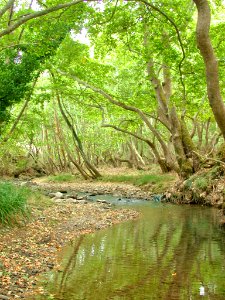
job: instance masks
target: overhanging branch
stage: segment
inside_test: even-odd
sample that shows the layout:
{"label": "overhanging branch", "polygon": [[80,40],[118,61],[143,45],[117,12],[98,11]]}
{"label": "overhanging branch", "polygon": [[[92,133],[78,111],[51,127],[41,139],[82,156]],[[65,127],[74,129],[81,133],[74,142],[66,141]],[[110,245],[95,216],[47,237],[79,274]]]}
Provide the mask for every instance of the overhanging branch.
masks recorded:
{"label": "overhanging branch", "polygon": [[[12,32],[19,27],[30,20],[35,18],[39,18],[40,17],[56,11],[73,6],[85,1],[81,0],[77,0],[75,1],[69,2],[62,4],[57,5],[44,10],[35,12],[27,15],[23,17],[13,24],[12,24],[5,29],[0,32],[0,37],[2,37]],[[92,1],[98,1],[96,0],[86,0],[87,2]],[[1,10],[0,12],[1,14]]]}

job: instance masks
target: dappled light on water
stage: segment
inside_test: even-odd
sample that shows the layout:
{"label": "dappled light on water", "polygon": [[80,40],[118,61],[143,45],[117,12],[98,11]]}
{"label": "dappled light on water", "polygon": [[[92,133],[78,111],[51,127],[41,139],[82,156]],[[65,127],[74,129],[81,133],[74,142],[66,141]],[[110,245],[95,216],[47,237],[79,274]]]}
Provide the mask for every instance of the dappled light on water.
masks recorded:
{"label": "dappled light on water", "polygon": [[225,299],[225,254],[224,250],[225,240],[225,234],[220,229],[216,221],[217,210],[203,207],[196,207],[165,205],[153,203],[136,207],[142,212],[142,217],[138,220],[127,222],[93,234],[79,237],[70,245],[65,248],[62,254],[62,269],[58,272],[49,274],[47,288],[49,294],[54,295],[54,299],[61,299],[65,300],[82,299],[100,300],[109,299],[202,299]]}

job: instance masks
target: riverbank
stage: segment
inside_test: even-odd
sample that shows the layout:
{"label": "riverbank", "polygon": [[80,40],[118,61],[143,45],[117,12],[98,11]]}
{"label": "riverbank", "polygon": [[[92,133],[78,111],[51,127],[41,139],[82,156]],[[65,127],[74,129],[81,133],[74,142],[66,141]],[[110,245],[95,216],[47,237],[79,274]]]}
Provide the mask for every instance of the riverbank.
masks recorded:
{"label": "riverbank", "polygon": [[99,170],[103,176],[95,180],[84,180],[79,177],[81,176],[74,176],[70,174],[60,174],[55,176],[41,177],[28,182],[28,184],[38,185],[37,187],[47,191],[69,191],[81,193],[90,193],[94,195],[109,194],[120,197],[143,199],[151,200],[153,195],[158,194],[162,194],[178,180],[178,177],[176,173],[162,174],[158,168],[153,168],[148,171],[141,171],[124,168],[104,168]]}
{"label": "riverbank", "polygon": [[79,235],[86,234],[111,226],[118,223],[133,219],[138,217],[138,213],[133,210],[123,209],[113,209],[106,203],[66,202],[60,203],[39,195],[37,200],[32,199],[30,205],[31,210],[30,215],[30,219],[24,224],[19,224],[19,226],[7,228],[0,228],[0,237],[1,241],[0,250],[0,299],[29,299],[33,293],[42,293],[42,290],[37,287],[37,280],[40,275],[50,270],[59,268],[57,261],[58,254],[61,248],[70,241]]}
{"label": "riverbank", "polygon": [[225,226],[225,170],[224,165],[215,165],[210,168],[204,168],[199,171],[185,180],[178,180],[164,195],[164,201],[173,203],[178,204],[194,204],[206,206],[212,206],[218,208],[220,211],[220,222],[222,226]]}

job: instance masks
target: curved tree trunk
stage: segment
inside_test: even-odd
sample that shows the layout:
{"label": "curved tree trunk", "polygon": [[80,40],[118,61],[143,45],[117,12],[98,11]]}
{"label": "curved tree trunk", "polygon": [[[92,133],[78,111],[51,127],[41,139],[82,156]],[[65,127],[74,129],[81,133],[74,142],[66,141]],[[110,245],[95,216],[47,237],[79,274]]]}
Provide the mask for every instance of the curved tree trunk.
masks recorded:
{"label": "curved tree trunk", "polygon": [[217,123],[225,140],[225,106],[221,96],[219,82],[218,62],[215,54],[213,49],[209,34],[211,15],[209,4],[207,0],[194,0],[198,11],[198,18],[196,30],[197,40],[197,45],[200,51],[203,58],[206,70],[206,74],[207,90],[209,102],[211,107]]}
{"label": "curved tree trunk", "polygon": [[[101,177],[101,175],[97,169],[91,164],[86,155],[83,149],[83,147],[80,139],[76,132],[74,127],[73,125],[68,118],[63,108],[58,90],[56,88],[56,97],[59,108],[63,118],[68,126],[72,133],[72,135],[75,141],[77,146],[78,152],[81,156],[88,171],[89,171],[91,179],[92,178],[96,178]],[[54,84],[55,82],[55,78],[54,74],[50,71]]]}
{"label": "curved tree trunk", "polygon": [[122,102],[115,99],[109,94],[103,90],[94,86],[93,86],[87,82],[86,82],[71,74],[65,73],[59,70],[58,71],[59,73],[63,75],[68,76],[72,78],[82,85],[100,94],[106,99],[113,104],[126,110],[134,112],[139,115],[142,120],[150,130],[156,138],[158,141],[161,147],[164,154],[164,157],[166,162],[165,163],[168,167],[168,171],[174,169],[174,158],[172,153],[170,153],[169,149],[166,144],[159,132],[152,125],[145,113],[140,109],[131,105],[128,105]]}
{"label": "curved tree trunk", "polygon": [[72,124],[71,124],[64,111],[60,100],[59,95],[57,95],[57,99],[60,111],[65,121],[70,129],[77,144],[77,148],[79,151],[87,168],[91,174],[91,177],[94,178],[101,177],[101,175],[98,171],[89,161],[84,152],[83,147],[81,141],[78,136]]}
{"label": "curved tree trunk", "polygon": [[175,106],[169,107],[169,100],[172,93],[171,88],[171,81],[169,69],[166,65],[162,65],[163,71],[163,84],[159,79],[154,69],[154,62],[150,57],[147,67],[147,71],[149,75],[150,81],[154,89],[157,102],[158,102],[158,115],[160,120],[164,123],[171,134],[172,140],[173,145],[176,156],[177,162],[179,166],[178,174],[184,178],[188,177],[198,169],[199,159],[194,153],[196,149],[190,135],[184,120],[179,116],[176,110]]}

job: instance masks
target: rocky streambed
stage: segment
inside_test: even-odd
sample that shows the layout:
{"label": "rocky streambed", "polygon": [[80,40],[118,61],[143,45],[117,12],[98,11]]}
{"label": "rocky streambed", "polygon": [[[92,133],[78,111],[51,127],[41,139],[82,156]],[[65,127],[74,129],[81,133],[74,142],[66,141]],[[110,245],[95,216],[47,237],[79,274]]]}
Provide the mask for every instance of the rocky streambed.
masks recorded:
{"label": "rocky streambed", "polygon": [[146,190],[146,191],[142,188],[131,184],[121,183],[100,182],[82,181],[67,183],[60,183],[44,182],[40,179],[36,179],[31,182],[28,182],[28,184],[33,185],[45,192],[48,196],[52,192],[56,192],[58,191],[63,193],[67,193],[69,195],[75,196],[77,193],[80,197],[81,195],[85,196],[108,195],[112,195],[119,198],[121,197],[141,199],[151,200],[153,195],[152,191]]}

